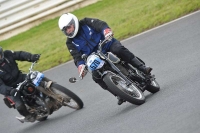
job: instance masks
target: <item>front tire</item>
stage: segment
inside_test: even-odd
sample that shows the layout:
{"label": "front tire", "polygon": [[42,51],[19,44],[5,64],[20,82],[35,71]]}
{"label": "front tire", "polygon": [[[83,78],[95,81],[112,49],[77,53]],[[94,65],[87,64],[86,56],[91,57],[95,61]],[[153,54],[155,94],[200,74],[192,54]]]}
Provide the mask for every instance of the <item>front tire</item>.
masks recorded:
{"label": "front tire", "polygon": [[84,105],[82,101],[77,95],[66,88],[58,84],[54,83],[52,83],[51,87],[50,87],[55,94],[57,94],[63,98],[63,102],[62,104],[63,106],[67,106],[71,108],[79,110],[79,109],[83,108],[83,104]]}
{"label": "front tire", "polygon": [[125,81],[124,79],[117,75],[111,72],[108,72],[103,79],[103,80],[111,91],[121,98],[131,103],[136,105],[140,105],[144,103],[145,103],[145,99],[144,95],[138,87],[132,83],[130,86],[126,86]]}

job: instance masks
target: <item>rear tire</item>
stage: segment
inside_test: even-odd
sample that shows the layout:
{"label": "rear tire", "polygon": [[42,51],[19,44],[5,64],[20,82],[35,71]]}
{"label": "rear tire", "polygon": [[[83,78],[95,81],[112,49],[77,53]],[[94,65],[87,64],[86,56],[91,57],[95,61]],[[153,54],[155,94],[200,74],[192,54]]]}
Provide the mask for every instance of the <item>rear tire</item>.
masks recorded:
{"label": "rear tire", "polygon": [[[103,79],[103,80],[111,91],[112,92],[114,93],[121,98],[131,103],[136,105],[140,105],[144,103],[145,103],[145,99],[144,95],[138,87],[132,83],[128,88],[126,85],[124,79],[123,79],[119,76],[111,72],[108,72]],[[130,90],[127,90],[128,89]]]}
{"label": "rear tire", "polygon": [[[84,105],[82,101],[77,95],[66,88],[58,84],[54,83],[53,82],[50,88],[53,90],[54,93],[58,94],[64,98],[65,99],[67,100],[65,101],[64,101],[62,105],[65,106],[67,106],[71,108],[76,109],[78,110],[83,108],[83,104]],[[71,105],[74,104],[76,105]]]}
{"label": "rear tire", "polygon": [[155,80],[151,81],[151,83],[152,84],[148,85],[147,86],[145,89],[150,92],[153,93],[155,93],[159,91],[160,89],[160,87],[157,81]]}

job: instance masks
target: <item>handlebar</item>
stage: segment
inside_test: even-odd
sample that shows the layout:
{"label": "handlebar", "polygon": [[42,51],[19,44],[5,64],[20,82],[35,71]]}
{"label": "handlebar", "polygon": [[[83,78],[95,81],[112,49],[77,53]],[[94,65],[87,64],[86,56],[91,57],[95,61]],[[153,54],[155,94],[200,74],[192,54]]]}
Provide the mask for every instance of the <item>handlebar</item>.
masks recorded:
{"label": "handlebar", "polygon": [[100,41],[99,46],[99,50],[102,51],[102,46],[103,48],[104,44],[106,44],[108,40],[106,39],[102,41]]}
{"label": "handlebar", "polygon": [[113,36],[111,35],[109,36],[102,41],[100,41],[99,46],[99,50],[102,51],[102,48],[104,45],[105,44],[110,41],[111,41]]}
{"label": "handlebar", "polygon": [[38,62],[36,61],[34,62],[32,62],[32,64],[30,68],[29,69],[29,73],[32,72],[34,65]]}
{"label": "handlebar", "polygon": [[[104,45],[105,44],[109,41],[109,38],[106,39],[105,38],[102,42],[101,39],[98,45],[99,45],[99,50],[102,51],[102,48]],[[85,61],[87,60],[87,56],[88,55],[84,54],[80,57]]]}

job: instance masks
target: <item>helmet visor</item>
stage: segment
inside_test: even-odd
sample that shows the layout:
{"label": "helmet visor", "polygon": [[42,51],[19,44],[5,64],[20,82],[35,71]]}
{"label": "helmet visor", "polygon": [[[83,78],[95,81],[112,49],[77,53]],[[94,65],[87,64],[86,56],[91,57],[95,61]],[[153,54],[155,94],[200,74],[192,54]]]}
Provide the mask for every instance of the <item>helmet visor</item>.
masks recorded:
{"label": "helmet visor", "polygon": [[75,27],[75,23],[74,19],[72,19],[67,26],[63,27],[62,32],[63,30],[63,32],[66,36],[70,37],[74,35]]}

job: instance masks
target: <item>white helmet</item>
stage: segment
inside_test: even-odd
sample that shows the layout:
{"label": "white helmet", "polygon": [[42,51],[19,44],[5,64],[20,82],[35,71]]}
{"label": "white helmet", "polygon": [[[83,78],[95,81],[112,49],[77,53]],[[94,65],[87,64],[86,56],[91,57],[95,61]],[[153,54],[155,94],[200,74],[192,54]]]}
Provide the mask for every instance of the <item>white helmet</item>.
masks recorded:
{"label": "white helmet", "polygon": [[4,54],[3,49],[0,45],[0,62],[1,64],[4,60]]}
{"label": "white helmet", "polygon": [[[76,36],[77,33],[79,28],[79,24],[78,20],[76,16],[70,13],[68,13],[61,15],[61,17],[59,19],[59,20],[58,24],[60,29],[68,38],[72,38]],[[73,23],[74,27],[74,31],[73,32],[69,34],[66,32],[66,27],[67,29],[69,25],[70,27]]]}

